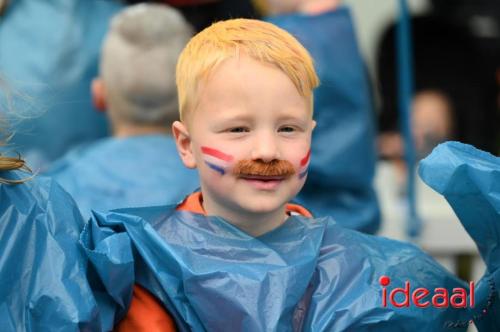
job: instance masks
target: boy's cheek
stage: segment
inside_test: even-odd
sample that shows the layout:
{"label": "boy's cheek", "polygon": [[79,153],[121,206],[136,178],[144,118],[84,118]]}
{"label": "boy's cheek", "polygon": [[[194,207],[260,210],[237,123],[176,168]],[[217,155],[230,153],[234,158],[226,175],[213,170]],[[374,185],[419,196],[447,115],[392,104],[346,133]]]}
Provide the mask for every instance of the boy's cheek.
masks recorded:
{"label": "boy's cheek", "polygon": [[299,179],[303,179],[307,175],[308,169],[310,163],[311,151],[309,147],[306,152],[302,155],[298,161],[297,173],[299,178]]}
{"label": "boy's cheek", "polygon": [[212,171],[213,175],[223,176],[231,172],[231,171],[234,166],[236,159],[234,155],[224,150],[217,147],[206,145],[202,145],[199,152],[200,154],[200,162],[208,169]]}

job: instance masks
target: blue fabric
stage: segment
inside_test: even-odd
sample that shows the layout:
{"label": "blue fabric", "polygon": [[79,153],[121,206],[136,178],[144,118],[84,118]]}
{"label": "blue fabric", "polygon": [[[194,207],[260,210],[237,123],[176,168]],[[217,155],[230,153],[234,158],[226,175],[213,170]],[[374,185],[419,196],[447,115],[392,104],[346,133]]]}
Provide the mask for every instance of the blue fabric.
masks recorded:
{"label": "blue fabric", "polygon": [[421,161],[419,171],[421,178],[431,187],[444,196],[453,209],[465,229],[474,240],[492,278],[496,287],[496,293],[491,300],[496,306],[489,310],[489,314],[481,323],[484,327],[495,326],[500,329],[500,274],[500,158],[483,151],[477,149],[472,146],[456,142],[447,142],[436,147],[430,155]]}
{"label": "blue fabric", "polygon": [[[89,255],[110,256],[116,265],[116,252],[135,251],[136,282],[146,288],[160,300],[172,315],[181,331],[381,331],[445,331],[447,326],[467,321],[475,314],[467,309],[444,309],[411,307],[406,308],[382,307],[380,276],[391,277],[391,287],[403,287],[405,281],[410,281],[412,290],[422,286],[432,290],[443,286],[452,295],[452,289],[458,287],[467,289],[467,285],[449,273],[431,258],[412,245],[364,234],[338,226],[331,218],[310,219],[296,216],[290,217],[282,226],[258,238],[250,236],[221,219],[183,211],[175,211],[173,207],[116,210],[106,214],[96,213],[81,237]],[[484,308],[491,292],[480,282],[476,296],[476,308]],[[108,270],[108,266],[101,260],[95,269]],[[491,323],[482,331],[491,331],[500,326]],[[488,310],[498,310],[498,300]],[[452,331],[466,331],[465,326]],[[129,235],[130,241],[125,240],[125,234]]]}
{"label": "blue fabric", "polygon": [[98,211],[106,211],[117,208],[150,206],[171,204],[180,202],[185,196],[200,186],[197,171],[188,169],[181,163],[173,138],[166,135],[147,135],[124,138],[107,138],[83,147],[73,150],[60,160],[55,162],[47,174],[59,182],[65,190],[69,192],[75,200],[86,220],[90,217],[91,209]]}
{"label": "blue fabric", "polygon": [[317,125],[313,132],[311,161],[306,183],[296,200],[311,210],[314,215],[330,215],[345,227],[371,233],[376,232],[379,227],[380,214],[375,192],[372,185],[375,166],[375,141],[373,123],[373,107],[367,73],[357,44],[351,16],[347,8],[342,8],[317,15],[291,14],[269,17],[267,20],[292,33],[312,55],[321,85],[314,91],[314,115]]}
{"label": "blue fabric", "polygon": [[[107,293],[93,293],[87,274],[87,259],[79,243],[79,235],[83,228],[84,222],[76,206],[70,196],[53,181],[47,178],[39,177],[18,185],[0,185],[0,329],[6,332],[17,331],[92,331],[109,330],[114,324],[115,316],[120,312],[115,304],[107,299]],[[0,177],[16,180],[27,176],[14,172],[0,172]],[[130,288],[116,297],[125,303],[131,296]],[[125,253],[120,260],[126,261]]]}
{"label": "blue fabric", "polygon": [[6,111],[5,103],[13,101],[14,117],[9,123],[20,120],[13,130],[17,133],[11,142],[12,148],[20,152],[34,168],[46,166],[50,161],[60,156],[72,146],[106,136],[107,126],[105,116],[96,112],[92,106],[90,91],[90,82],[97,74],[97,68],[102,39],[107,30],[110,18],[123,7],[118,0],[18,0],[11,1],[0,21],[0,71],[7,81],[9,86],[24,95],[5,101],[0,93],[1,113]]}

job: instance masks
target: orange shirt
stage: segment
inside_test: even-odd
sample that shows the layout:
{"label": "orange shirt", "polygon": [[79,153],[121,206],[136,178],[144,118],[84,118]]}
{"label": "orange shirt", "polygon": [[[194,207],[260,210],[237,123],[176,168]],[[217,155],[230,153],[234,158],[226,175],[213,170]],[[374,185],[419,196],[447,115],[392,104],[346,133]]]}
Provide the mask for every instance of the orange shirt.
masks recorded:
{"label": "orange shirt", "polygon": [[[128,312],[124,319],[115,327],[115,331],[124,332],[169,332],[176,331],[175,323],[173,319],[158,300],[144,288],[136,284],[134,287],[132,301]],[[197,192],[188,196],[182,203],[177,206],[176,210],[181,211],[189,211],[195,213],[206,215],[204,208],[203,210],[201,192]],[[309,211],[299,205],[291,204],[287,204],[286,209],[288,214],[295,213],[307,217],[312,217]]]}

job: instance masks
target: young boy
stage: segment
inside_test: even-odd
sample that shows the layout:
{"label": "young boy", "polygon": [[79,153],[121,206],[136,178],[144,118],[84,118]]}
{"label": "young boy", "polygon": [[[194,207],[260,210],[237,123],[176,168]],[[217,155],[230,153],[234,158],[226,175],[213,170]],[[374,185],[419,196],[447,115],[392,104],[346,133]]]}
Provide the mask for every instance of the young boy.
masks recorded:
{"label": "young boy", "polygon": [[[344,229],[329,218],[312,218],[305,208],[289,203],[305,183],[310,156],[311,133],[313,129],[312,90],[319,84],[308,52],[290,35],[272,24],[253,20],[237,19],[217,23],[195,36],[181,54],[177,68],[177,76],[181,121],[173,123],[173,130],[181,158],[187,167],[199,169],[201,192],[192,194],[179,206],[118,210],[105,214],[94,213],[94,219],[82,234],[82,242],[110,300],[123,309],[116,317],[124,316],[116,328],[122,331],[178,330],[185,331],[290,331],[441,330],[452,325],[463,331],[473,317],[490,328],[494,322],[498,293],[488,288],[495,280],[491,279],[475,286],[475,307],[443,308],[408,306],[397,307],[406,299],[387,295],[392,288],[410,285],[412,290],[417,288],[473,291],[413,246]],[[133,283],[135,287],[129,310],[127,305]]]}

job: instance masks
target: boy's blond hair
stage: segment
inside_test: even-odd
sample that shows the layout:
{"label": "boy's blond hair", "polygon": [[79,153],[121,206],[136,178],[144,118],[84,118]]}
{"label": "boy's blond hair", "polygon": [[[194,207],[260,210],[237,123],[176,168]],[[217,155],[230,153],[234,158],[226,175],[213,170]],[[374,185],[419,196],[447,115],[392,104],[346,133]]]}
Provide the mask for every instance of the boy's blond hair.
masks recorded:
{"label": "boy's blond hair", "polygon": [[301,96],[312,99],[312,91],[319,83],[310,54],[291,34],[273,24],[262,21],[250,19],[233,19],[215,23],[194,36],[183,50],[178,60],[176,72],[176,79],[178,94],[180,118],[184,121],[187,114],[197,106],[197,91],[200,83],[207,79],[224,60],[245,54],[259,61],[275,65],[279,68],[291,79]]}

